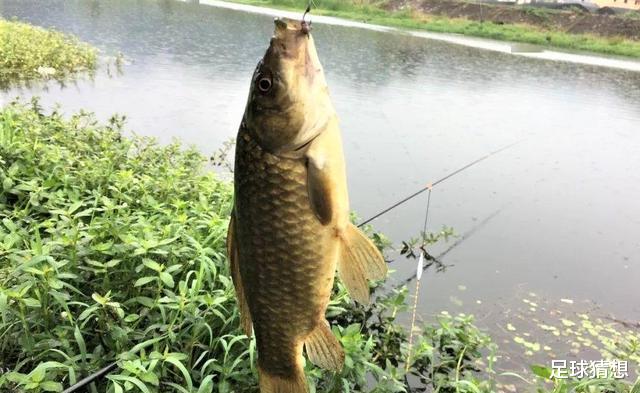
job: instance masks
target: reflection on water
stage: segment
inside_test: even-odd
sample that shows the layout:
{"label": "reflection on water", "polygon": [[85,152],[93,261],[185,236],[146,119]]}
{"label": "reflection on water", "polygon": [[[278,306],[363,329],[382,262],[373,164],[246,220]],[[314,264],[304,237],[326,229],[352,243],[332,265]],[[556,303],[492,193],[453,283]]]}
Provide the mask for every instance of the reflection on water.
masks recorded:
{"label": "reflection on water", "polygon": [[[343,128],[353,208],[366,218],[429,182],[491,151],[524,137],[525,142],[470,169],[433,189],[429,229],[436,230],[445,224],[465,234],[495,212],[504,209],[446,255],[446,262],[455,265],[443,275],[426,275],[421,305],[426,313],[447,309],[481,312],[485,308],[507,309],[516,301],[515,288],[530,290],[552,299],[570,298],[593,301],[605,310],[630,319],[640,317],[636,293],[640,270],[640,132],[640,74],[564,63],[548,62],[447,44],[404,35],[315,24],[315,37]],[[115,112],[126,114],[133,132],[156,136],[164,142],[176,137],[210,154],[235,133],[243,111],[251,73],[266,47],[273,28],[270,17],[166,0],[68,1],[0,0],[1,14],[70,32],[99,47],[106,56],[122,51],[129,62],[122,76],[111,78],[100,71],[92,81],[80,81],[63,89],[57,86],[9,91],[1,96],[4,101],[17,95],[42,95],[44,104],[60,103],[68,113],[84,107],[106,118]],[[373,223],[397,242],[416,234],[421,229],[426,193]],[[396,263],[398,281],[414,272],[413,263]],[[468,289],[462,294],[457,293],[458,284]]]}

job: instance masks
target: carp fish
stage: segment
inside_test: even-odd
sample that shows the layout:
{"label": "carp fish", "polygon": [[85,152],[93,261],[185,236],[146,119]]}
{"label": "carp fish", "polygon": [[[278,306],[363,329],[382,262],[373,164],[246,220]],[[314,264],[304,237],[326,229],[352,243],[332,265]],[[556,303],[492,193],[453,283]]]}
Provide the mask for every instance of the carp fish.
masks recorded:
{"label": "carp fish", "polygon": [[350,221],[345,164],[338,120],[329,95],[326,81],[307,22],[276,18],[274,35],[266,52],[254,72],[244,115],[237,136],[234,177],[235,197],[227,238],[227,250],[240,313],[241,325],[249,337],[254,331],[257,345],[260,393],[306,393],[309,389],[304,372],[303,347],[310,362],[325,369],[339,371],[344,365],[344,351],[332,332],[325,316],[337,271],[352,297],[360,303],[368,303],[370,294],[368,280],[383,279],[387,273],[386,263],[376,246]]}

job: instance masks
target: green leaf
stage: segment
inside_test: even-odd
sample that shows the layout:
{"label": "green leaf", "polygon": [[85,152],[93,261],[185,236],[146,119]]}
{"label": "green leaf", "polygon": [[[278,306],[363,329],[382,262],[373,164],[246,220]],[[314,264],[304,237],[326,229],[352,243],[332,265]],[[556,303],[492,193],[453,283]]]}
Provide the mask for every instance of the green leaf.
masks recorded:
{"label": "green leaf", "polygon": [[85,320],[86,319],[92,315],[97,309],[97,306],[90,306],[90,307],[86,309],[79,315],[78,319],[81,321]]}
{"label": "green leaf", "polygon": [[63,282],[60,280],[52,277],[47,280],[47,281],[50,287],[54,289],[61,289],[63,286]]}
{"label": "green leaf", "polygon": [[63,390],[63,385],[60,383],[52,381],[46,381],[41,383],[40,383],[39,387],[43,390],[45,391],[52,392],[62,392]]}
{"label": "green leaf", "polygon": [[6,294],[2,292],[0,292],[0,314],[2,314],[6,312],[8,308],[8,298]]}
{"label": "green leaf", "polygon": [[[172,387],[176,391],[180,393],[191,393],[191,392],[182,386],[172,382],[165,382],[166,385]],[[219,387],[218,392],[221,393],[226,393]]]}
{"label": "green leaf", "polygon": [[74,337],[79,348],[84,363],[86,364],[87,360],[87,352],[86,345],[81,332],[78,326],[76,324],[74,332]]}
{"label": "green leaf", "polygon": [[151,345],[158,342],[163,340],[166,339],[166,336],[161,336],[151,339],[150,339],[136,345],[129,350],[130,351],[128,352],[133,354],[139,352],[141,349],[146,348]]}
{"label": "green leaf", "polygon": [[168,362],[172,364],[180,370],[186,382],[188,387],[188,391],[191,391],[193,388],[193,384],[189,373],[181,361],[173,357],[167,357],[164,362]]}
{"label": "green leaf", "polygon": [[150,383],[155,386],[159,386],[159,380],[156,374],[152,372],[145,372],[140,374],[139,375],[140,379],[144,381],[145,382]]}
{"label": "green leaf", "polygon": [[148,308],[153,308],[155,304],[153,299],[152,299],[148,297],[144,297],[140,296],[133,299],[131,300],[134,300],[144,306]]}
{"label": "green leaf", "polygon": [[40,302],[36,299],[32,298],[23,298],[22,300],[27,307],[36,308],[40,308],[41,306]]}
{"label": "green leaf", "polygon": [[150,259],[146,258],[144,258],[143,261],[144,266],[145,266],[157,272],[161,272],[163,269],[161,265],[160,265],[156,262]]}
{"label": "green leaf", "polygon": [[83,203],[82,201],[79,201],[74,203],[69,207],[68,211],[68,215],[72,215],[73,211],[74,212],[81,207]]}
{"label": "green leaf", "polygon": [[175,284],[174,283],[173,277],[168,273],[164,272],[160,272],[160,277],[163,283],[170,288],[173,288]]}
{"label": "green leaf", "polygon": [[124,319],[125,322],[130,323],[135,321],[139,319],[140,317],[139,315],[135,314],[128,314]]}
{"label": "green leaf", "polygon": [[38,383],[42,382],[44,380],[46,372],[46,368],[40,365],[40,366],[36,367],[29,375],[31,381]]}
{"label": "green leaf", "polygon": [[8,372],[10,373],[6,374],[6,379],[11,382],[13,382],[19,384],[25,384],[29,382],[29,377],[25,374],[24,374],[17,372]]}
{"label": "green leaf", "polygon": [[197,393],[212,393],[213,391],[213,375],[207,375],[202,381],[198,389]]}
{"label": "green leaf", "polygon": [[102,296],[97,293],[93,293],[91,296],[94,301],[104,306],[108,301],[108,299]]}
{"label": "green leaf", "polygon": [[154,281],[158,278],[157,277],[147,276],[139,279],[135,282],[134,287],[138,287],[143,286],[149,283],[150,282]]}
{"label": "green leaf", "polygon": [[105,267],[110,268],[118,266],[121,262],[122,261],[118,259],[114,259],[110,261],[106,263],[105,262]]}
{"label": "green leaf", "polygon": [[107,377],[111,380],[122,381],[128,382],[136,386],[144,393],[151,393],[148,387],[142,381],[137,378],[128,376],[121,375],[117,374],[119,375],[110,375]]}
{"label": "green leaf", "polygon": [[10,191],[13,186],[13,181],[11,178],[7,177],[6,176],[3,180],[3,190],[6,191]]}
{"label": "green leaf", "polygon": [[164,270],[168,273],[173,273],[182,269],[183,269],[183,266],[180,264],[176,264],[171,266]]}
{"label": "green leaf", "polygon": [[550,379],[552,374],[552,370],[550,368],[540,365],[530,365],[530,367],[533,373],[538,376],[546,379]]}

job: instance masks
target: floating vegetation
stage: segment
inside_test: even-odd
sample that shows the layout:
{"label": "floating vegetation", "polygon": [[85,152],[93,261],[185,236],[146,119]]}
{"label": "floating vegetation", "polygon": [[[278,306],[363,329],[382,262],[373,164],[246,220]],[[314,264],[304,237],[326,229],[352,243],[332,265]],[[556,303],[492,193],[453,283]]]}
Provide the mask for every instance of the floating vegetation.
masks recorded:
{"label": "floating vegetation", "polygon": [[[533,293],[529,293],[521,299],[523,307],[507,311],[505,321],[498,325],[505,336],[501,341],[505,344],[498,353],[502,358],[511,360],[507,363],[502,362],[501,369],[507,371],[511,367],[516,368],[524,364],[535,362],[549,366],[554,359],[565,359],[579,361],[583,359],[602,359],[602,361],[613,361],[622,360],[628,362],[629,368],[628,381],[640,377],[640,330],[635,325],[613,319],[591,315],[593,311],[581,312],[575,302],[568,302],[562,299],[556,301],[548,300]],[[530,381],[531,376],[536,377],[535,371],[523,369],[519,375]],[[615,390],[594,390],[599,391],[624,392],[629,391],[627,387],[616,385]],[[560,386],[566,389],[567,385],[557,384],[555,388]],[[507,377],[511,376],[511,372],[505,372]],[[501,338],[498,333],[493,339]]]}
{"label": "floating vegetation", "polygon": [[97,60],[97,51],[87,44],[81,42],[73,36],[19,22],[0,19],[0,89],[4,89],[14,85],[36,80],[64,80],[72,74],[95,69]]}

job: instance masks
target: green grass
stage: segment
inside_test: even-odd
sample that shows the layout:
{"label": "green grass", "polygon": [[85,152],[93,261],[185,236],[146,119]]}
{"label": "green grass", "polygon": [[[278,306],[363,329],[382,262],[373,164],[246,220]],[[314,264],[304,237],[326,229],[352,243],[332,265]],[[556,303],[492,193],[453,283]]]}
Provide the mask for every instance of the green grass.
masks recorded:
{"label": "green grass", "polygon": [[96,65],[96,50],[86,44],[82,43],[72,36],[34,26],[24,23],[0,19],[0,88],[5,88],[18,83],[43,79],[56,79],[61,80],[74,73],[85,70],[93,70]]}
{"label": "green grass", "polygon": [[[185,149],[176,143],[160,147],[152,139],[124,136],[122,118],[116,117],[99,124],[90,113],[81,112],[66,118],[60,112],[44,113],[35,99],[31,104],[13,103],[0,110],[0,301],[0,392],[57,392],[117,359],[119,368],[94,384],[89,392],[169,392],[192,393],[257,392],[255,342],[242,334],[225,252],[225,237],[232,201],[232,186],[204,168],[207,161],[196,149]],[[342,284],[337,284],[326,315],[346,353],[345,368],[336,375],[306,364],[306,373],[314,392],[365,392],[387,393],[408,391],[404,362],[408,355],[408,333],[397,317],[408,311],[407,287],[379,295],[370,307],[353,304]],[[412,379],[443,393],[496,392],[498,376],[493,368],[497,348],[489,336],[474,325],[473,316],[440,314],[433,323],[417,328],[409,371]],[[581,381],[548,381],[548,367],[534,367],[535,379],[525,381],[540,392],[632,392],[632,384],[611,380]],[[636,341],[617,355],[619,359],[638,355],[640,347]],[[381,248],[385,239],[367,228],[367,232]],[[446,237],[446,233],[428,236],[431,242]]]}
{"label": "green grass", "polygon": [[[507,41],[527,43],[570,50],[583,51],[640,58],[640,42],[623,38],[610,38],[587,34],[571,34],[524,24],[498,24],[491,22],[480,22],[457,18],[451,18],[439,16],[417,15],[407,11],[397,12],[388,12],[380,8],[381,1],[369,1],[365,0],[357,1],[315,0],[316,7],[312,12],[316,14],[333,16],[370,23],[407,29],[416,29],[437,32],[462,34],[477,37]],[[233,2],[294,10],[304,10],[307,4],[307,0],[229,0]]]}

